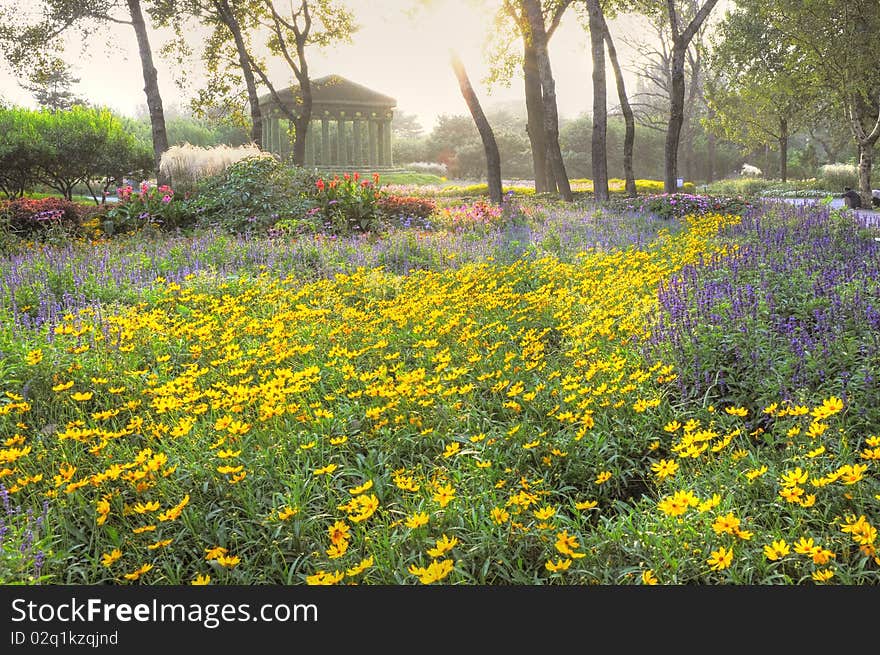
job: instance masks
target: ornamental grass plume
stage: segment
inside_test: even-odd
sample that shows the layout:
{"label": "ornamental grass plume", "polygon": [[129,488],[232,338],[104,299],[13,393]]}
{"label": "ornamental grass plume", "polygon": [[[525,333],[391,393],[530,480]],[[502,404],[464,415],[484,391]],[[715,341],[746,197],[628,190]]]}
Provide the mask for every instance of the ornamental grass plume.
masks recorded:
{"label": "ornamental grass plume", "polygon": [[193,189],[198,181],[221,172],[233,163],[249,157],[266,156],[254,143],[236,147],[223,144],[208,148],[200,147],[185,143],[171,147],[163,153],[160,163],[160,171],[170,178],[172,187],[181,191],[189,191]]}

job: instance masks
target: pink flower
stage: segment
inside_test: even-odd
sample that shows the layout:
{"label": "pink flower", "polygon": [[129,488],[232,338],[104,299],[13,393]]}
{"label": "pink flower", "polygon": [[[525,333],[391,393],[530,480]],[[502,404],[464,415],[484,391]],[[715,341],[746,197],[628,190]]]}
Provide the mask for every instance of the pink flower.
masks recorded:
{"label": "pink flower", "polygon": [[165,203],[169,203],[172,199],[173,198],[169,195],[165,195],[164,197],[163,195],[162,202]]}

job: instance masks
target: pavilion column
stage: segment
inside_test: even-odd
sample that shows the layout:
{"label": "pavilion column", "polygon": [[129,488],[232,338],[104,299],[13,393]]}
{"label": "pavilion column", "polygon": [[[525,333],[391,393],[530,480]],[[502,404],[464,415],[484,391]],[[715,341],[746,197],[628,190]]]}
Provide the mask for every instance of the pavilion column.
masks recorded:
{"label": "pavilion column", "polygon": [[330,150],[329,123],[329,119],[325,118],[321,118],[321,152],[320,163],[322,166],[326,166],[331,163]]}
{"label": "pavilion column", "polygon": [[345,122],[344,118],[339,118],[337,121],[337,159],[336,161],[337,165],[343,166],[347,163],[346,138]]}
{"label": "pavilion column", "polygon": [[378,140],[378,166],[387,166],[386,135],[385,136],[386,129],[386,125],[384,121],[377,122]]}
{"label": "pavilion column", "polygon": [[369,156],[368,161],[370,166],[373,167],[378,165],[378,127],[375,120],[368,120],[369,142],[369,150],[368,154]]}
{"label": "pavilion column", "polygon": [[393,166],[392,145],[392,137],[391,120],[389,117],[384,123],[384,141],[385,163],[386,166]]}
{"label": "pavilion column", "polygon": [[272,133],[272,151],[277,154],[281,155],[281,138],[280,121],[276,116],[271,119],[272,127],[271,131]]}
{"label": "pavilion column", "polygon": [[260,148],[264,151],[268,150],[268,137],[267,139],[268,131],[268,120],[262,117],[261,122],[261,139]]}
{"label": "pavilion column", "polygon": [[362,120],[356,117],[353,122],[353,140],[354,148],[353,165],[360,167],[363,165],[363,151],[361,133]]}
{"label": "pavilion column", "polygon": [[311,167],[315,165],[316,161],[315,148],[315,125],[313,121],[310,121],[308,125],[306,134],[305,164]]}

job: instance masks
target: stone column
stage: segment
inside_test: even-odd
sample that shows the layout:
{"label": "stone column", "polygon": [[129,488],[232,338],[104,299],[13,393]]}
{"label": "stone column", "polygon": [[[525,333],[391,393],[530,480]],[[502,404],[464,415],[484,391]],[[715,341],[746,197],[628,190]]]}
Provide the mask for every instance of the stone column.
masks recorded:
{"label": "stone column", "polygon": [[267,151],[268,149],[268,119],[262,117],[261,122],[261,143],[259,144],[262,150]]}
{"label": "stone column", "polygon": [[387,166],[387,158],[388,156],[386,148],[386,125],[384,121],[377,122],[378,136],[378,166]]}
{"label": "stone column", "polygon": [[307,128],[306,139],[305,164],[310,167],[314,166],[316,162],[315,157],[315,129],[314,122],[310,121]]}
{"label": "stone column", "polygon": [[369,131],[369,164],[372,168],[378,165],[378,126],[376,121],[372,119],[368,121]]}
{"label": "stone column", "polygon": [[345,124],[345,119],[340,117],[337,121],[337,158],[336,162],[338,166],[345,166],[347,163],[347,152],[346,148],[347,146]]}
{"label": "stone column", "polygon": [[386,165],[390,167],[393,166],[392,144],[392,138],[391,119],[389,116],[384,123],[384,145]]}
{"label": "stone column", "polygon": [[364,163],[363,158],[363,145],[361,135],[362,120],[359,118],[355,118],[353,122],[353,136],[354,150],[353,165],[357,167],[362,167]]}
{"label": "stone column", "polygon": [[325,167],[331,163],[330,150],[329,125],[329,119],[325,117],[321,119],[321,155],[320,164]]}

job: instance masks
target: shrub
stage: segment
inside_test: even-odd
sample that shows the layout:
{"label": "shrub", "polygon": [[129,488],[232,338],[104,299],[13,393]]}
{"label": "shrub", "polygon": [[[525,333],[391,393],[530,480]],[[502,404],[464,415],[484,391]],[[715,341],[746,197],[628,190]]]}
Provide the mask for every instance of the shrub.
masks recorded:
{"label": "shrub", "polygon": [[187,205],[196,218],[199,225],[220,227],[230,232],[237,233],[264,231],[282,219],[289,227],[297,225],[304,230],[314,230],[314,217],[308,213],[316,206],[312,197],[315,188],[316,176],[312,171],[299,167],[287,167],[271,154],[263,154],[246,158],[232,164],[221,173],[202,180]]}
{"label": "shrub", "polygon": [[405,165],[405,170],[414,172],[433,175],[446,178],[447,174],[447,164],[440,162],[412,162]]}
{"label": "shrub", "polygon": [[820,178],[826,190],[842,192],[845,187],[858,188],[859,184],[858,168],[854,164],[836,163],[823,165],[820,169]]}
{"label": "shrub", "polygon": [[436,210],[436,203],[433,199],[414,196],[407,196],[385,195],[378,200],[378,207],[387,217],[400,219],[411,218],[419,218],[426,219]]}
{"label": "shrub", "polygon": [[0,202],[0,222],[9,230],[21,236],[31,236],[54,226],[61,226],[66,231],[76,230],[80,224],[80,211],[75,203],[62,199],[52,197],[39,199],[20,198]]}
{"label": "shrub", "polygon": [[119,202],[106,211],[101,226],[103,231],[108,235],[131,232],[149,226],[159,229],[174,229],[191,225],[195,219],[182,196],[166,185],[152,187],[144,182],[137,192],[130,184],[117,190]]}
{"label": "shrub", "polygon": [[709,196],[678,193],[680,194],[656,194],[629,200],[622,204],[621,209],[651,214],[665,219],[714,213],[740,215],[752,205],[742,198]]}
{"label": "shrub", "polygon": [[331,180],[325,181],[322,177],[315,181],[316,216],[321,218],[324,230],[332,234],[345,235],[357,232],[371,232],[379,230],[380,214],[379,201],[381,197],[378,174],[374,174],[372,179],[361,179],[359,173],[346,174],[341,178],[335,175]]}
{"label": "shrub", "polygon": [[253,144],[237,147],[222,145],[206,148],[185,143],[181,145],[173,146],[163,153],[160,164],[160,171],[169,177],[172,186],[181,191],[192,191],[200,180],[220,173],[234,163],[246,158],[259,156],[261,152],[257,146]]}
{"label": "shrub", "polygon": [[438,222],[447,229],[458,232],[471,231],[482,231],[502,225],[504,221],[504,208],[499,205],[494,205],[482,200],[478,200],[473,203],[441,208],[437,213]]}

